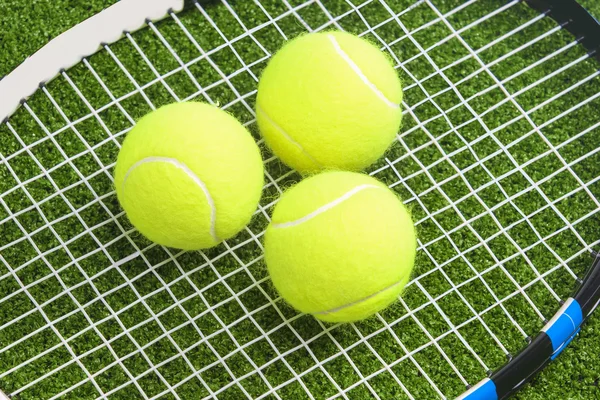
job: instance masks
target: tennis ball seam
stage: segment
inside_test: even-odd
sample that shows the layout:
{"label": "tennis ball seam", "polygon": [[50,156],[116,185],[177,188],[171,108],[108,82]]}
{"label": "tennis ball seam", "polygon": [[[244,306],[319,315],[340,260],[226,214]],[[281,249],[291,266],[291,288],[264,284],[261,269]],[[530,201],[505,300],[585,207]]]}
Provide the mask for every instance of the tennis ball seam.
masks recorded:
{"label": "tennis ball seam", "polygon": [[335,50],[338,54],[348,65],[363,82],[367,85],[369,89],[387,105],[392,108],[399,109],[400,105],[388,99],[384,94],[374,83],[370,81],[368,77],[364,74],[360,68],[352,59],[342,48],[340,44],[332,34],[328,34],[327,36],[331,42]]}
{"label": "tennis ball seam", "polygon": [[205,183],[184,163],[174,158],[155,156],[146,157],[138,161],[129,168],[125,174],[121,186],[122,193],[125,193],[125,185],[130,174],[137,168],[145,164],[152,163],[168,163],[180,169],[199,187],[200,187],[204,194],[211,211],[211,217],[209,233],[215,242],[220,242],[220,240],[216,233],[216,207],[213,199]]}
{"label": "tennis ball seam", "polygon": [[352,197],[356,194],[364,190],[370,189],[374,189],[387,190],[387,188],[371,184],[363,184],[353,188],[345,193],[339,197],[327,203],[308,214],[302,217],[295,220],[291,221],[276,223],[272,223],[272,228],[277,229],[286,228],[296,226],[318,216],[319,215],[327,211],[344,202]]}
{"label": "tennis ball seam", "polygon": [[323,168],[322,164],[317,161],[311,154],[307,152],[301,144],[296,141],[280,126],[267,114],[261,106],[257,104],[256,108],[257,112],[262,114],[269,123],[287,140],[295,146],[308,158],[319,168]]}
{"label": "tennis ball seam", "polygon": [[332,314],[353,306],[358,305],[392,289],[403,282],[406,278],[404,275],[401,279],[388,286],[369,295],[360,299],[326,310],[309,313],[312,315]]}

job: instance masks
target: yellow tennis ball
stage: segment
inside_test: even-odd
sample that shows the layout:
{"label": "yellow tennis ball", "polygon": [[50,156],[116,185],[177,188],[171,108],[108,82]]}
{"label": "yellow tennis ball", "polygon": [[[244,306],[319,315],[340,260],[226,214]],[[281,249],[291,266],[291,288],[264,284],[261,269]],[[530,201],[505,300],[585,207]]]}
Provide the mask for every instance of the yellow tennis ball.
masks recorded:
{"label": "yellow tennis ball", "polygon": [[265,235],[265,258],[273,284],[283,298],[296,309],[328,322],[348,322],[363,319],[386,307],[396,299],[409,279],[414,263],[416,248],[415,230],[409,213],[394,193],[383,184],[369,176],[351,172],[327,172],[308,178],[284,193],[276,207]]}
{"label": "yellow tennis ball", "polygon": [[180,249],[191,250],[211,247],[239,232],[250,220],[257,206],[263,184],[263,165],[259,150],[249,132],[231,115],[211,105],[201,103],[190,102],[171,104],[160,108],[143,117],[128,134],[118,156],[115,173],[115,185],[118,198],[132,224],[146,237],[159,244]]}
{"label": "yellow tennis ball", "polygon": [[325,169],[362,170],[380,158],[392,142],[400,127],[402,91],[401,83],[388,57],[370,42],[348,33],[337,31],[303,35],[289,42],[280,49],[270,61],[262,74],[259,84],[256,107],[258,125],[267,144],[283,162],[301,172],[312,172]]}

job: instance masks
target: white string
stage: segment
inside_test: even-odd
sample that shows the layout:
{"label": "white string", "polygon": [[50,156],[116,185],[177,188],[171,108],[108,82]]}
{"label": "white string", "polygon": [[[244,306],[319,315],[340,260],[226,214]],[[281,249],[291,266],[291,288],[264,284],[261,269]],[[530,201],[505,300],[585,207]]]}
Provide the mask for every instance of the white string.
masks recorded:
{"label": "white string", "polygon": [[[473,344],[469,331],[477,326],[485,335],[487,352],[508,355],[517,350],[506,338],[534,335],[530,322],[513,313],[515,301],[540,326],[557,308],[564,295],[553,284],[556,274],[571,279],[573,287],[579,272],[569,266],[599,242],[582,235],[581,227],[598,213],[600,202],[592,195],[600,176],[586,180],[576,171],[600,152],[598,148],[586,149],[573,160],[565,156],[567,150],[600,130],[600,122],[555,143],[545,135],[555,125],[600,99],[596,92],[542,120],[535,119],[543,111],[598,80],[597,69],[525,110],[520,100],[589,62],[589,56],[576,52],[579,47],[575,40],[534,59],[525,67],[504,78],[493,73],[499,66],[536,50],[536,45],[555,38],[564,31],[557,25],[531,34],[533,28],[548,20],[543,14],[520,20],[521,24],[475,48],[468,38],[495,20],[518,12],[524,5],[514,0],[484,14],[474,10],[474,0],[447,11],[434,1],[422,0],[403,10],[384,1],[349,2],[338,9],[323,1],[311,0],[295,6],[284,0],[278,9],[250,1],[244,7],[224,1],[219,6],[197,6],[185,16],[172,14],[164,24],[150,24],[147,30],[160,53],[138,34],[127,34],[118,45],[105,45],[100,54],[129,85],[126,90],[114,86],[116,76],[107,76],[96,56],[82,61],[82,71],[68,71],[22,107],[22,120],[12,119],[4,127],[18,147],[0,156],[0,169],[15,183],[0,192],[0,228],[17,232],[0,243],[0,282],[13,282],[16,289],[0,295],[0,307],[10,309],[12,304],[25,298],[32,306],[21,315],[0,321],[0,334],[23,329],[24,323],[40,316],[44,323],[1,345],[0,358],[50,332],[55,341],[35,355],[0,372],[0,379],[9,382],[22,371],[63,350],[68,356],[27,382],[20,382],[11,394],[19,395],[44,387],[49,382],[74,367],[86,378],[47,397],[55,399],[91,384],[99,399],[132,389],[145,399],[157,399],[167,394],[179,400],[186,385],[198,385],[208,398],[234,394],[242,398],[286,398],[287,390],[300,390],[310,397],[352,398],[352,391],[364,389],[373,398],[384,398],[376,379],[383,378],[408,398],[421,398],[413,380],[403,380],[397,368],[410,368],[421,376],[420,383],[439,398],[453,395],[431,370],[425,354],[434,354],[440,367],[455,377],[457,387],[475,383],[446,345],[452,340],[480,370],[482,377],[495,364]],[[358,324],[349,327],[308,322],[307,317],[296,314],[273,292],[263,266],[261,239],[278,194],[300,177],[283,167],[275,157],[267,157],[265,190],[268,193],[255,214],[255,221],[235,239],[205,253],[174,252],[143,241],[116,206],[111,183],[114,160],[105,155],[114,152],[135,121],[132,112],[136,102],[152,110],[165,101],[199,99],[215,104],[241,117],[245,126],[254,131],[254,100],[260,71],[276,49],[270,39],[278,44],[300,32],[289,31],[289,21],[299,29],[312,32],[362,26],[356,33],[364,37],[374,38],[393,59],[405,82],[405,99],[418,99],[402,106],[406,127],[397,135],[400,154],[386,160],[371,172],[405,196],[404,201],[412,206],[418,228],[438,232],[431,237],[420,236],[418,273],[407,286],[405,297],[394,306],[395,314],[381,313],[372,320],[373,326]],[[577,196],[585,198],[590,209],[570,220],[560,210],[566,200]],[[536,136],[547,146],[522,163],[512,154]],[[539,162],[554,156],[560,164],[548,175],[536,181],[527,172]],[[562,226],[548,234],[537,230],[534,220],[548,212],[562,221]],[[566,256],[555,249],[551,241],[570,234],[581,245]],[[554,199],[542,189],[566,175],[576,182]],[[528,77],[536,68],[560,61],[555,70],[512,91],[518,81]],[[502,107],[513,106],[518,115],[504,118],[498,126],[487,126],[486,119]],[[70,318],[83,317],[87,325],[81,331],[65,336],[60,329]],[[529,125],[525,133],[506,143],[503,131],[522,121]],[[532,212],[519,209],[519,200],[536,193],[543,203]],[[527,226],[533,232],[533,241],[521,246],[513,236],[516,227]],[[417,346],[396,330],[409,323],[424,339]],[[488,165],[503,156],[510,162],[510,170],[495,177]],[[101,387],[102,377],[116,369],[127,378],[111,387]],[[439,66],[434,54],[454,49],[456,44],[464,53]],[[476,101],[500,91],[503,97],[485,110],[476,112]],[[97,370],[89,370],[88,359],[104,351],[112,359]],[[527,181],[527,186],[510,193],[502,185],[515,174]],[[142,81],[125,58],[124,46],[149,75]],[[508,293],[499,293],[489,278],[499,272],[511,286]],[[552,265],[538,265],[529,254],[541,248],[554,259]],[[508,266],[518,261],[531,275],[525,282],[514,276]],[[474,93],[463,95],[462,88],[484,75],[490,79]],[[505,239],[514,251],[508,256],[494,253],[494,242]],[[475,304],[468,288],[477,287],[491,300],[484,305]],[[193,24],[202,24],[216,39],[208,48]],[[81,73],[100,89],[102,96],[92,96],[82,87]],[[51,317],[47,310],[67,298],[73,308]],[[65,135],[71,135],[84,148],[74,155],[64,146]],[[557,306],[553,311],[543,307],[532,293],[545,293]],[[433,43],[422,39],[434,28],[444,26],[446,34]],[[99,342],[84,351],[77,351],[77,342],[92,334]],[[472,62],[475,67],[455,82],[450,78],[461,65]],[[172,364],[185,365],[186,376],[175,379],[167,374]],[[457,301],[466,311],[458,322],[446,302]],[[61,156],[49,166],[39,149],[50,148]],[[134,298],[116,309],[111,299],[127,291]],[[516,211],[516,218],[506,224],[497,216],[506,207]],[[64,93],[87,110],[83,115],[72,113]],[[484,266],[472,261],[475,252],[487,254],[494,264]],[[486,191],[497,189],[502,199],[491,205],[484,200]],[[412,15],[426,11],[430,19],[409,28]],[[484,130],[477,138],[469,139],[462,133],[475,124]],[[481,156],[476,149],[487,141],[495,142],[496,150]],[[38,288],[53,285],[60,291],[40,300]],[[449,271],[455,265],[463,265],[469,275],[458,280]],[[208,351],[212,361],[199,365],[194,357],[195,351]],[[47,272],[23,281],[26,271],[43,265]],[[198,340],[183,345],[177,339],[184,332],[194,332]],[[456,16],[473,11],[472,21],[456,27]],[[231,26],[221,26],[213,11],[217,8],[229,18]],[[95,124],[104,137],[91,140],[86,124]],[[335,365],[347,366],[353,377],[343,382]],[[190,93],[179,93],[176,82],[185,78],[190,84]],[[486,219],[495,230],[484,234],[474,227]],[[457,199],[447,189],[459,184],[468,190]],[[156,327],[156,334],[143,343],[137,333]],[[160,385],[158,393],[147,392],[146,380],[153,379]],[[487,181],[475,186],[470,177],[482,170]],[[465,248],[457,238],[468,233],[476,243]],[[48,105],[56,113],[58,122],[42,119]],[[374,360],[376,368],[366,370],[358,354]],[[142,359],[147,369],[134,372],[128,365]],[[40,197],[34,186],[47,181],[50,189]],[[215,75],[207,82],[197,75],[199,67]],[[60,202],[67,210],[59,215],[52,215],[52,205]],[[498,318],[511,329],[499,332],[491,317]],[[35,126],[41,132],[34,140],[28,139],[28,126]],[[153,354],[160,345],[172,349],[156,360]],[[453,114],[466,109],[467,119],[454,123]],[[474,161],[464,167],[456,160],[468,153]],[[478,209],[463,216],[465,204],[473,201]],[[414,71],[415,62],[424,62],[431,72]],[[64,185],[58,176],[66,170],[74,177]],[[73,283],[64,278],[75,270],[82,280]],[[102,260],[103,267],[88,272],[86,265]],[[443,142],[458,137],[458,146],[449,150]],[[392,360],[382,345],[382,338],[396,353]],[[103,330],[110,323],[119,331],[108,337]],[[444,219],[449,213],[457,217],[457,222],[448,227]],[[456,103],[445,109],[445,96],[456,96]],[[208,376],[218,372],[223,380],[216,386]],[[489,51],[504,49],[493,61],[486,58]],[[428,323],[434,315],[443,327],[434,329]],[[93,310],[101,307],[108,311],[101,319],[96,317]],[[173,314],[182,317],[175,326],[166,325]],[[128,354],[119,353],[119,344],[128,340]],[[32,214],[40,218],[31,230],[27,221]],[[402,49],[416,49],[416,54],[402,58]],[[55,254],[64,254],[65,261],[54,266]],[[218,342],[225,340],[232,345],[223,353]],[[179,53],[184,41],[194,54]],[[25,172],[19,166],[24,158],[32,165]],[[93,296],[81,300],[79,293],[88,289]],[[64,234],[64,226],[79,226],[78,230]],[[214,330],[207,332],[203,324],[213,320]],[[40,243],[42,235],[50,235],[52,243]],[[202,311],[191,312],[190,304],[198,304]],[[286,375],[275,381],[273,369]],[[235,61],[224,70],[223,58]],[[431,281],[444,282],[442,292]],[[133,313],[140,317],[135,323],[128,322]],[[143,282],[154,282],[154,287],[144,289]],[[113,279],[108,289],[99,282]],[[268,360],[257,358],[256,347]],[[129,273],[138,262],[143,268]],[[240,373],[238,367],[245,362],[247,369]],[[443,259],[438,249],[447,246]],[[421,154],[438,154],[437,160]],[[434,126],[443,121],[443,132]]]}

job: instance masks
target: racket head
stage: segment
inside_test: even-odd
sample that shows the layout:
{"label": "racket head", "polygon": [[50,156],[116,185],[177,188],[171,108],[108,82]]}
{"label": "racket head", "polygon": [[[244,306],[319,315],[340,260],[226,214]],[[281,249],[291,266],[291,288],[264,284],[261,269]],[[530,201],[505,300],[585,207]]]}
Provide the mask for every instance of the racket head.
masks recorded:
{"label": "racket head", "polygon": [[[189,11],[167,14],[167,18],[106,46],[42,86],[1,125],[0,169],[6,178],[0,199],[4,240],[0,246],[4,291],[1,302],[5,314],[0,327],[7,344],[0,352],[4,390],[17,396],[50,398],[62,395],[157,398],[162,395],[264,398],[296,395],[344,397],[357,393],[382,398],[396,395],[408,398],[457,396],[519,353],[571,296],[593,261],[588,252],[598,246],[598,120],[590,117],[598,105],[598,68],[579,33],[574,37],[565,18],[561,24],[517,1],[484,7],[481,3],[394,2],[330,3],[317,2],[239,5],[193,5]],[[374,318],[354,325],[325,325],[293,311],[278,296],[269,282],[262,260],[261,237],[278,194],[301,177],[280,163],[261,142],[254,119],[255,88],[262,68],[283,42],[303,32],[342,28],[375,41],[392,58],[405,86],[404,123],[395,145],[369,172],[393,188],[411,209],[421,238],[415,275],[401,300]],[[182,253],[150,244],[132,229],[118,205],[112,186],[112,170],[121,140],[139,117],[162,104],[190,99],[212,102],[234,114],[252,131],[263,151],[267,169],[265,195],[251,224],[241,235],[204,253]],[[512,367],[496,373],[510,377],[501,392],[508,395],[522,379]]]}

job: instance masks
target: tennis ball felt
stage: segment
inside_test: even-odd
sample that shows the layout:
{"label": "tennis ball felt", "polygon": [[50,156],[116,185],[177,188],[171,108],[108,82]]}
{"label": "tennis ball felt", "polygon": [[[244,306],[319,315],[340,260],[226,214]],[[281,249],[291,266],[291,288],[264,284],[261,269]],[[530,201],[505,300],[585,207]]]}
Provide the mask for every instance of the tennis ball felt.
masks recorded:
{"label": "tennis ball felt", "polygon": [[272,58],[263,72],[259,82],[256,107],[258,125],[267,144],[283,162],[301,172],[313,172],[325,169],[362,170],[380,158],[392,142],[400,127],[402,91],[401,83],[388,57],[370,42],[345,32],[330,32],[306,34],[288,42]]}
{"label": "tennis ball felt", "polygon": [[201,103],[189,102],[171,104],[160,108],[141,118],[125,139],[118,156],[115,173],[115,185],[118,198],[132,224],[146,237],[159,244],[180,249],[191,250],[211,247],[239,232],[249,221],[258,204],[263,184],[263,165],[259,150],[249,132],[231,115],[213,106]]}
{"label": "tennis ball felt", "polygon": [[348,322],[363,319],[384,308],[396,299],[409,279],[414,263],[416,248],[415,230],[409,213],[394,193],[377,180],[366,175],[350,172],[326,172],[308,178],[284,193],[277,205],[265,235],[265,258],[273,284],[282,297],[296,309],[328,322]]}

